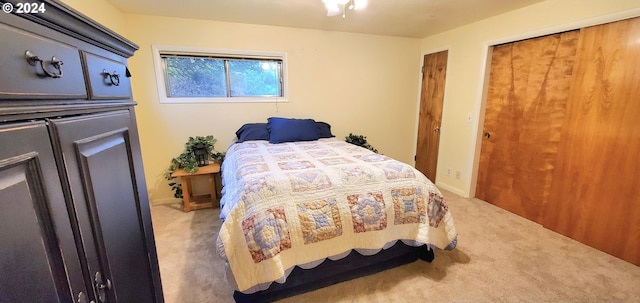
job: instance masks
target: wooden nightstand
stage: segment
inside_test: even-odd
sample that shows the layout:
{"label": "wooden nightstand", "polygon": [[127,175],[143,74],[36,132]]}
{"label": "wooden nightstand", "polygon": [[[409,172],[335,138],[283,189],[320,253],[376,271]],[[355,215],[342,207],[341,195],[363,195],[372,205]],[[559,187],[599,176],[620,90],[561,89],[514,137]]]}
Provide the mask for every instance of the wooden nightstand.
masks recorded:
{"label": "wooden nightstand", "polygon": [[[220,164],[214,163],[203,167],[199,167],[197,172],[192,174],[187,172],[183,169],[178,169],[170,176],[175,177],[180,177],[182,186],[184,207],[184,211],[187,212],[198,209],[215,207],[219,207],[218,197],[216,188],[215,175],[220,172]],[[192,194],[191,179],[197,176],[209,176],[209,194],[193,196]]]}

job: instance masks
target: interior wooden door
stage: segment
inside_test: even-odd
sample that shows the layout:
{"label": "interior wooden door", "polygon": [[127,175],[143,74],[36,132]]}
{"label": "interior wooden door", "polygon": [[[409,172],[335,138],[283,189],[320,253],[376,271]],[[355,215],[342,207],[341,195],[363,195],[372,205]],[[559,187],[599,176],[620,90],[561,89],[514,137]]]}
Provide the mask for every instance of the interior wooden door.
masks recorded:
{"label": "interior wooden door", "polygon": [[579,32],[573,31],[495,46],[492,53],[489,85],[486,101],[486,109],[476,191],[476,197],[534,221],[540,222],[543,202],[548,199],[564,117],[565,106],[569,95],[569,89],[575,61]]}
{"label": "interior wooden door", "polygon": [[640,74],[637,70],[640,65],[640,19],[636,18],[608,24],[585,28],[581,32],[577,66],[564,121],[564,130],[558,152],[549,201],[545,206],[544,226],[640,266],[640,191],[640,121]]}
{"label": "interior wooden door", "polygon": [[415,167],[424,174],[428,178],[435,183],[439,145],[440,133],[447,65],[448,55],[448,51],[441,51],[441,52],[430,54],[424,56],[421,90],[416,159]]}

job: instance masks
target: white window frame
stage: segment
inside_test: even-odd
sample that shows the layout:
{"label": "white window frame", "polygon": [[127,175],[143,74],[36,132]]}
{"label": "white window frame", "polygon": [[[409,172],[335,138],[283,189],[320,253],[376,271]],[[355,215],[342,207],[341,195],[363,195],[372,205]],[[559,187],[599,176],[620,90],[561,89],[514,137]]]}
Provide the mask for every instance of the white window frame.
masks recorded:
{"label": "white window frame", "polygon": [[[273,52],[246,50],[218,49],[210,49],[178,46],[152,45],[156,83],[158,94],[159,103],[172,103],[176,104],[197,103],[250,103],[254,102],[265,103],[271,103],[288,102],[287,59],[287,53],[283,52]],[[282,60],[281,70],[282,84],[282,92],[283,96],[266,96],[244,97],[168,97],[167,94],[165,72],[165,66],[160,54],[166,52],[206,56],[251,57]]]}

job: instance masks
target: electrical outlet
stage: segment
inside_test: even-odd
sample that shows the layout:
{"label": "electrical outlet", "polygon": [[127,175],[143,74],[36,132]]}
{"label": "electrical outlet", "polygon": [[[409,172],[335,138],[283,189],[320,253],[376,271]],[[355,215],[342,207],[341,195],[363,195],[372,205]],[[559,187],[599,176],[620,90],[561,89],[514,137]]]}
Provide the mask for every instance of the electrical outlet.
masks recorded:
{"label": "electrical outlet", "polygon": [[461,175],[461,172],[460,171],[456,171],[456,176],[455,174],[456,179],[460,179]]}
{"label": "electrical outlet", "polygon": [[450,168],[448,168],[447,171],[447,175],[450,176],[451,176],[452,169]]}

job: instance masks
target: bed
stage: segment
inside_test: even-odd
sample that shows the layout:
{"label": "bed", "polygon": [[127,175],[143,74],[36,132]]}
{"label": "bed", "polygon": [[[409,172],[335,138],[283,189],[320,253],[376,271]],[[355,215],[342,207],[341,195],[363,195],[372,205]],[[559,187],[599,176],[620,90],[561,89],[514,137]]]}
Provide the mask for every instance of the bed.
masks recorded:
{"label": "bed", "polygon": [[386,156],[334,138],[328,124],[308,119],[289,119],[272,117],[265,123],[245,124],[236,134],[239,140],[228,148],[222,167],[222,180],[221,217],[223,221],[217,241],[218,254],[225,260],[227,268],[227,280],[236,290],[234,297],[237,302],[271,301],[375,272],[421,259],[429,261],[433,259],[433,249],[455,249],[457,236],[452,217],[442,195],[431,181],[411,166]]}

